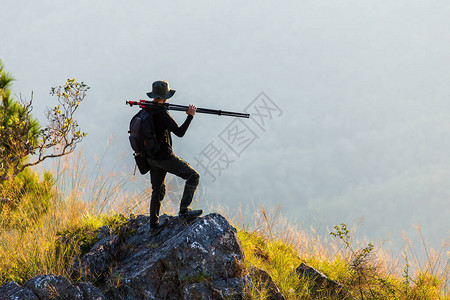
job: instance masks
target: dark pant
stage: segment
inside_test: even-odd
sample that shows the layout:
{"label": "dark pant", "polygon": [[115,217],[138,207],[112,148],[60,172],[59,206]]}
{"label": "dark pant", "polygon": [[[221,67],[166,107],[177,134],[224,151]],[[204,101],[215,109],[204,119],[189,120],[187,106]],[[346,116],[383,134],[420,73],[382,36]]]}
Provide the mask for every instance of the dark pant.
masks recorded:
{"label": "dark pant", "polygon": [[171,158],[164,160],[159,160],[147,159],[150,167],[150,175],[152,187],[152,191],[150,207],[150,222],[153,224],[157,223],[159,215],[161,203],[165,195],[165,179],[167,172],[182,178],[186,181],[180,205],[180,210],[184,210],[191,204],[194,194],[199,183],[200,176],[188,163],[177,156],[173,155]]}

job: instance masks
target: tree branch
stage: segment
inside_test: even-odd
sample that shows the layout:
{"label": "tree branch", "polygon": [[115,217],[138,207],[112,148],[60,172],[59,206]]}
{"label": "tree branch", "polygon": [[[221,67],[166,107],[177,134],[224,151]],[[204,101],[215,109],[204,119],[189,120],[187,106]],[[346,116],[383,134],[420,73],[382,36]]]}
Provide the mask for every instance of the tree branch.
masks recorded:
{"label": "tree branch", "polygon": [[[89,88],[86,84],[76,82],[75,79],[69,79],[64,86],[60,86],[52,88],[50,94],[58,97],[58,105],[51,109],[47,109],[46,114],[48,122],[47,126],[41,130],[38,123],[31,116],[33,97],[33,92],[30,101],[24,101],[20,96],[20,103],[3,99],[1,106],[0,114],[3,120],[0,125],[0,174],[0,182],[16,176],[26,168],[40,163],[49,158],[57,158],[72,153],[75,149],[77,144],[81,142],[87,134],[78,130],[78,125],[73,117],[79,105],[84,99]],[[35,161],[26,163],[24,161],[27,156],[38,153],[38,157]],[[52,149],[54,153],[48,154],[46,152]]]}

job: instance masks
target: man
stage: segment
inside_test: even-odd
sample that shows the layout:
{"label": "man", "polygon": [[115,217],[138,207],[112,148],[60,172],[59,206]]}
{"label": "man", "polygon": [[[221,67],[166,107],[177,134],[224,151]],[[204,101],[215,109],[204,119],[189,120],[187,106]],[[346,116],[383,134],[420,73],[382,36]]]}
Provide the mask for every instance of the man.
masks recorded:
{"label": "man", "polygon": [[[204,212],[201,210],[192,210],[188,208],[192,201],[195,192],[198,185],[200,176],[188,163],[177,156],[173,153],[171,133],[172,132],[179,137],[183,137],[191,122],[196,112],[196,106],[190,105],[187,111],[187,118],[180,127],[163,106],[154,105],[156,107],[146,108],[152,115],[154,123],[157,141],[160,147],[153,159],[146,158],[150,168],[150,174],[152,187],[152,191],[150,207],[150,228],[153,229],[157,228],[161,203],[165,195],[165,179],[167,172],[180,177],[186,180],[183,194],[181,199],[179,217],[195,217],[199,216]],[[172,97],[175,91],[170,89],[168,82],[164,81],[155,81],[152,85],[152,91],[146,94],[149,98],[153,98],[155,103],[162,104]]]}

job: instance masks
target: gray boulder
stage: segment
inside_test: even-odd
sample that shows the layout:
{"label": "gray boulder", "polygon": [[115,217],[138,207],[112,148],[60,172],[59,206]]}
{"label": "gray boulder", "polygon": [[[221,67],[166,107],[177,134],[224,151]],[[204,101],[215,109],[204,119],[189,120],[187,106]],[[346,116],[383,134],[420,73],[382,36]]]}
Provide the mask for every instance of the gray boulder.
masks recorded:
{"label": "gray boulder", "polygon": [[204,300],[214,299],[223,300],[243,299],[244,297],[243,291],[251,284],[251,280],[249,276],[246,276],[242,278],[234,278],[226,280],[222,280],[211,282],[206,281],[197,283],[187,284],[183,287],[182,295],[184,300],[189,300],[193,299]]}
{"label": "gray boulder", "polygon": [[81,258],[75,258],[72,264],[70,271],[72,278],[77,279],[81,278],[84,280],[95,281],[101,277],[110,269],[119,245],[119,237],[116,235],[106,235],[95,244],[90,251]]}
{"label": "gray boulder", "polygon": [[13,281],[10,282],[0,287],[0,300],[15,299],[27,299],[31,300],[46,299],[58,299],[89,300],[99,300],[106,299],[98,288],[89,283],[80,282],[80,283],[73,284],[66,278],[62,276],[48,275],[39,275],[26,282],[22,287],[18,285]]}
{"label": "gray boulder", "polygon": [[40,299],[56,299],[60,298],[67,299],[84,299],[83,294],[79,287],[73,286],[68,279],[62,276],[48,275],[41,275],[32,279],[25,283],[24,287],[29,289]]}
{"label": "gray boulder", "polygon": [[299,277],[310,280],[313,284],[317,291],[321,290],[325,290],[330,295],[332,295],[338,299],[353,299],[350,294],[346,291],[342,285],[335,281],[329,278],[321,272],[313,267],[309,266],[304,263],[302,263],[296,270]]}
{"label": "gray boulder", "polygon": [[218,214],[211,214],[204,217],[190,220],[165,215],[160,218],[161,230],[150,230],[148,217],[140,216],[128,222],[126,231],[133,232],[123,243],[115,255],[115,261],[109,264],[114,266],[106,276],[104,282],[99,285],[108,290],[107,295],[113,298],[136,299],[200,299],[221,295],[232,298],[238,295],[242,296],[246,282],[241,274],[239,264],[243,258],[243,253],[236,236],[236,230],[229,224],[227,220]]}
{"label": "gray boulder", "polygon": [[285,300],[284,296],[274,282],[270,275],[265,271],[254,266],[253,266],[248,270],[256,286],[257,290],[263,289],[266,290],[267,294],[265,299],[270,300]]}
{"label": "gray boulder", "polygon": [[19,286],[16,282],[12,281],[11,281],[6,284],[2,286],[0,286],[0,299],[3,300],[23,299],[34,300],[38,300],[39,298],[29,289],[28,288]]}
{"label": "gray boulder", "polygon": [[101,290],[90,283],[82,282],[76,283],[76,286],[79,287],[83,294],[83,299],[86,300],[102,300],[106,299]]}
{"label": "gray boulder", "polygon": [[12,200],[8,198],[0,198],[0,204],[7,204],[12,203]]}
{"label": "gray boulder", "polygon": [[305,264],[306,263],[301,263],[301,264],[296,270],[297,274],[302,278],[305,278],[312,281],[316,287],[325,288],[339,290],[343,289],[342,285],[331,279],[318,270],[312,267]]}

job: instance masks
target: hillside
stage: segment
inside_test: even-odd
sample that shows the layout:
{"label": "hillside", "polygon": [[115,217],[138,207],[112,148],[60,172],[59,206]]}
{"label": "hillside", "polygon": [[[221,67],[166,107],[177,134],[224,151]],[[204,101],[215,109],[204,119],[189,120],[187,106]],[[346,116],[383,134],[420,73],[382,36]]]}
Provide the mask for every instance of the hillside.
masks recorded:
{"label": "hillside", "polygon": [[[149,227],[149,218],[142,215],[125,220],[118,226],[103,226],[93,231],[90,245],[86,245],[87,252],[73,258],[69,268],[70,278],[51,274],[37,276],[29,280],[21,287],[12,280],[0,288],[1,299],[14,299],[19,296],[34,299],[62,298],[67,299],[233,299],[254,298],[285,299],[281,291],[267,272],[247,262],[236,231],[223,216],[216,213],[194,219],[187,219],[162,215],[162,227],[153,231]],[[331,297],[349,298],[342,286],[303,263],[292,276],[297,279],[299,287],[308,286],[319,295],[326,295]],[[80,233],[64,232],[57,242],[61,245],[66,245],[79,238]]]}
{"label": "hillside", "polygon": [[[139,211],[137,204],[145,195],[123,197],[118,186],[109,185],[107,178],[97,179],[90,189],[77,172],[69,172],[71,185],[65,186],[64,176],[47,173],[42,180],[34,172],[26,172],[12,182],[3,183],[0,193],[1,203],[0,210],[0,291],[1,299],[12,299],[19,295],[34,299],[61,298],[72,299],[139,299],[143,298],[156,299],[334,299],[447,299],[448,271],[444,253],[427,249],[429,255],[424,264],[414,256],[414,250],[404,252],[404,256],[392,260],[378,244],[354,242],[352,231],[343,224],[336,226],[329,238],[321,237],[285,222],[276,208],[269,211],[262,207],[256,214],[255,225],[250,225],[247,219],[236,213],[233,217],[215,213],[193,220],[181,220],[170,212],[170,202],[164,207],[169,210],[161,220],[165,225],[161,231],[151,232],[148,227],[148,217],[142,214],[132,215],[129,210]],[[120,203],[107,202],[122,197]]]}

